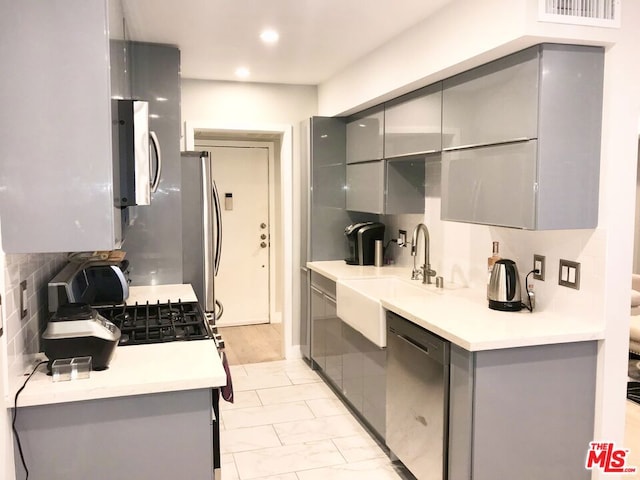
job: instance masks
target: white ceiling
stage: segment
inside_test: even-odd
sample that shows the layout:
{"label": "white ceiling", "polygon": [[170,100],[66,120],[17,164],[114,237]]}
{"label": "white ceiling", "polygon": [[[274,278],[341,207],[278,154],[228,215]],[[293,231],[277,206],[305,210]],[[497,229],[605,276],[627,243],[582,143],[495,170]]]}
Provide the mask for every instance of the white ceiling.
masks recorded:
{"label": "white ceiling", "polygon": [[[260,82],[316,85],[326,80],[356,60],[427,17],[452,0],[151,0],[123,0],[129,35],[132,40],[174,44],[180,47],[182,78],[221,80],[238,80],[233,73],[240,65],[250,69],[251,74],[247,81]],[[262,43],[259,38],[260,31],[268,27],[276,29],[281,35],[277,45],[269,46]]]}

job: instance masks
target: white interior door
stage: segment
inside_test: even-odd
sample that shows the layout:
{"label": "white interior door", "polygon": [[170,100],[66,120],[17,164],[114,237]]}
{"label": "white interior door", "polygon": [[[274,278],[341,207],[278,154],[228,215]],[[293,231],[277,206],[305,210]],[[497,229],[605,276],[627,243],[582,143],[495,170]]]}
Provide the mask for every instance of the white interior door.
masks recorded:
{"label": "white interior door", "polygon": [[215,282],[215,296],[224,306],[223,316],[218,322],[219,326],[245,325],[269,322],[269,285],[270,271],[269,258],[270,240],[269,203],[269,157],[267,148],[255,147],[210,147],[212,162],[212,175],[217,187],[221,202],[222,224],[222,244],[220,266]]}

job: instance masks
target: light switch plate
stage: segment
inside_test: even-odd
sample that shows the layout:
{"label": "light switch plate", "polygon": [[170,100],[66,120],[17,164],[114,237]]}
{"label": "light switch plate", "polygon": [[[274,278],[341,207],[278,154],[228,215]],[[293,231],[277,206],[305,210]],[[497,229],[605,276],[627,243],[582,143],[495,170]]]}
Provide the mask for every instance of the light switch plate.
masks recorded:
{"label": "light switch plate", "polygon": [[558,284],[564,286],[578,290],[580,289],[580,263],[566,260],[560,258],[559,265],[559,273]]}
{"label": "light switch plate", "polygon": [[2,303],[2,297],[0,294],[0,337],[2,337],[3,333],[3,322]]}

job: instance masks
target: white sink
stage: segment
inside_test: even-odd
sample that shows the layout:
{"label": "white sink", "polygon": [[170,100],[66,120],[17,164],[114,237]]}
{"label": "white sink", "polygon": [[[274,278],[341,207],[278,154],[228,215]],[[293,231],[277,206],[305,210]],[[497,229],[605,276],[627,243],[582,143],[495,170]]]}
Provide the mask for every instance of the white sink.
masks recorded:
{"label": "white sink", "polygon": [[414,281],[401,279],[396,277],[379,277],[375,278],[344,279],[337,282],[336,300],[338,317],[379,347],[386,347],[386,321],[385,310],[379,301],[383,298],[388,299],[392,298],[430,295],[436,293],[435,285],[427,285],[423,286],[419,283]]}

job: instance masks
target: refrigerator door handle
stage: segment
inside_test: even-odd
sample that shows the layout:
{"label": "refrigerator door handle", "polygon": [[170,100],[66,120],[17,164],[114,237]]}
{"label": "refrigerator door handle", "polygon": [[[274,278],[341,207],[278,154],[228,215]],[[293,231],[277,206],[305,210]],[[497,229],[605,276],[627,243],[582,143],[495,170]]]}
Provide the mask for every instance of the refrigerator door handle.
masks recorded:
{"label": "refrigerator door handle", "polygon": [[204,248],[203,254],[204,268],[204,309],[206,313],[215,312],[214,289],[214,275],[215,263],[212,239],[212,231],[213,227],[212,223],[215,205],[214,206],[212,183],[210,158],[208,152],[204,151],[200,154],[202,173],[203,214]]}
{"label": "refrigerator door handle", "polygon": [[212,194],[215,210],[215,218],[216,240],[214,258],[214,276],[217,276],[221,257],[222,237],[222,226],[221,207],[217,187],[215,182],[213,179],[212,184]]}

